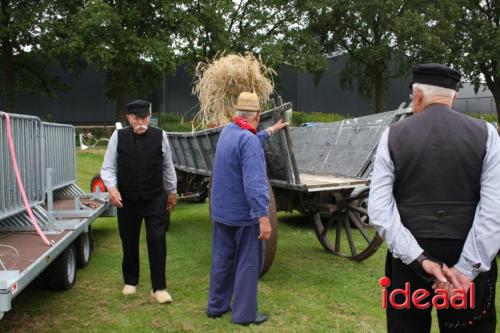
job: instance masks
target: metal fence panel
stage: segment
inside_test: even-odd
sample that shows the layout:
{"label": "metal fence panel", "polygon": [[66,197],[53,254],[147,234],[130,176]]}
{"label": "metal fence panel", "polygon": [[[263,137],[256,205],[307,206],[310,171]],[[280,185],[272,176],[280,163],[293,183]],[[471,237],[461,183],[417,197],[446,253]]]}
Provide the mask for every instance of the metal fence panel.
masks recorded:
{"label": "metal fence panel", "polygon": [[[44,178],[44,164],[42,150],[42,124],[39,118],[25,115],[10,114],[12,134],[14,146],[21,177],[30,206],[43,202],[45,194]],[[9,146],[7,134],[7,127],[5,114],[0,113],[0,186],[1,190],[0,201],[0,220],[6,217],[19,213],[25,209],[12,166]]]}
{"label": "metal fence panel", "polygon": [[45,168],[53,168],[53,172],[52,185],[53,189],[58,189],[76,182],[75,140],[75,128],[71,125],[48,123],[43,122],[44,149]]}

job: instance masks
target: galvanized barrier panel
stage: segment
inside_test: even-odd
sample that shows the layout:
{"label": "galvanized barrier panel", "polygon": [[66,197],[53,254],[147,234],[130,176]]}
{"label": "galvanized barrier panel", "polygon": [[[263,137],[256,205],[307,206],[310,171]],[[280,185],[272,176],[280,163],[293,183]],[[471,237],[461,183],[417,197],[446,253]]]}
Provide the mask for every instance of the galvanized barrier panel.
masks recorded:
{"label": "galvanized barrier panel", "polygon": [[[39,118],[35,117],[15,114],[9,114],[11,121],[12,136],[22,181],[24,185],[29,204],[33,206],[44,201],[45,192],[44,175],[44,155],[42,152],[42,124]],[[1,191],[0,200],[0,220],[23,211],[25,208],[20,193],[12,165],[7,133],[6,119],[4,114],[0,112],[0,187]]]}
{"label": "galvanized barrier panel", "polygon": [[[44,142],[44,146],[45,168],[53,168],[52,185],[52,189],[58,189],[70,185],[76,181],[75,139],[75,128],[71,125],[48,123],[42,123]],[[46,179],[45,174],[43,179]]]}

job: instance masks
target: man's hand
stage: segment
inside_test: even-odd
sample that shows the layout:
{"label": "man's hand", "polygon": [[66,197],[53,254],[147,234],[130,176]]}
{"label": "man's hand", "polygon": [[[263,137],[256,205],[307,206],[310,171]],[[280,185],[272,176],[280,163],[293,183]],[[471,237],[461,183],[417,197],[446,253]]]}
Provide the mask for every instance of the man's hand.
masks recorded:
{"label": "man's hand", "polygon": [[259,222],[260,230],[259,239],[262,240],[266,240],[270,238],[272,231],[271,224],[270,226],[269,218],[266,216],[264,216],[259,218]]}
{"label": "man's hand", "polygon": [[273,134],[279,131],[285,127],[289,125],[289,123],[287,122],[282,122],[284,121],[280,119],[279,121],[278,121],[272,126],[268,128],[270,130],[271,134]]}
{"label": "man's hand", "polygon": [[[434,289],[444,289],[448,291],[450,291],[451,286],[449,282],[446,278],[443,272],[443,269],[440,264],[434,261],[430,260],[423,260],[422,265],[423,269],[429,274],[435,277],[435,279],[434,283],[432,287]],[[445,266],[443,263],[443,267]]]}
{"label": "man's hand", "polygon": [[472,281],[469,277],[454,268],[450,268],[446,267],[443,271],[445,275],[451,282],[453,289],[462,289],[466,292],[467,292],[469,288]]}
{"label": "man's hand", "polygon": [[116,187],[112,187],[108,190],[109,194],[109,197],[113,205],[118,208],[122,208],[123,207],[121,194],[120,193]]}
{"label": "man's hand", "polygon": [[171,213],[174,209],[177,203],[177,193],[173,192],[168,195],[167,204],[166,209],[167,213]]}

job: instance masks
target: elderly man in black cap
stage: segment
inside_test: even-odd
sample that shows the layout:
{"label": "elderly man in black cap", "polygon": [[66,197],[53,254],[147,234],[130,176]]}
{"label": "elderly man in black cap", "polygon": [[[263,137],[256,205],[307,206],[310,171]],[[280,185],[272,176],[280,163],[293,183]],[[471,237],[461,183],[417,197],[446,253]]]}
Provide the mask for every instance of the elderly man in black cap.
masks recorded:
{"label": "elderly man in black cap", "polygon": [[125,285],[122,291],[124,295],[136,294],[136,287],[139,281],[139,241],[142,220],[145,219],[152,289],[151,295],[158,303],[169,303],[173,300],[167,291],[165,274],[166,264],[166,234],[167,218],[176,205],[176,176],[171,156],[171,152],[166,134],[160,129],[149,126],[151,111],[151,105],[148,101],[137,100],[128,104],[126,109],[127,117],[130,126],[114,132],[110,139],[101,171],[101,176],[109,192],[110,200],[118,209],[118,225],[123,251],[122,271]]}
{"label": "elderly man in black cap", "polygon": [[[408,282],[410,289],[408,306],[398,309],[405,300],[405,295],[400,293],[387,304],[387,323],[389,332],[429,332],[431,325],[431,308],[436,305],[440,332],[496,332],[495,291],[497,268],[495,258],[500,245],[500,139],[493,126],[483,121],[473,119],[452,110],[452,104],[456,96],[456,89],[461,77],[459,72],[441,64],[422,64],[414,68],[411,86],[413,97],[413,116],[392,125],[383,135],[378,147],[372,178],[368,208],[371,221],[388,246],[386,265],[387,296],[396,289],[404,289]],[[438,293],[437,288],[458,296],[469,291],[467,299],[474,298],[475,304],[462,304],[452,297],[446,309],[442,300],[438,305],[430,300]],[[416,289],[426,289],[415,302],[424,306],[416,306],[412,296]]]}

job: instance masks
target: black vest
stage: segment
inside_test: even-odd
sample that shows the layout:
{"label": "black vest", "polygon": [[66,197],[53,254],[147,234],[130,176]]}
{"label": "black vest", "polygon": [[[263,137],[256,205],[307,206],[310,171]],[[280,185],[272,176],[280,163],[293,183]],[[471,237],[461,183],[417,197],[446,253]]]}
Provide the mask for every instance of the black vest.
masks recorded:
{"label": "black vest", "polygon": [[135,200],[139,198],[148,200],[159,194],[164,190],[163,183],[163,162],[162,143],[163,135],[162,130],[153,127],[149,127],[145,134],[141,135],[134,134],[131,127],[129,127],[118,130],[118,143],[117,147],[118,163],[118,187],[123,197]]}
{"label": "black vest", "polygon": [[441,104],[433,104],[423,111],[391,126],[389,133],[389,150],[395,169],[395,180],[393,192],[403,225],[416,237],[429,238],[465,239],[471,227],[478,202],[480,198],[480,180],[483,162],[486,153],[487,129],[485,122],[458,113]]}

